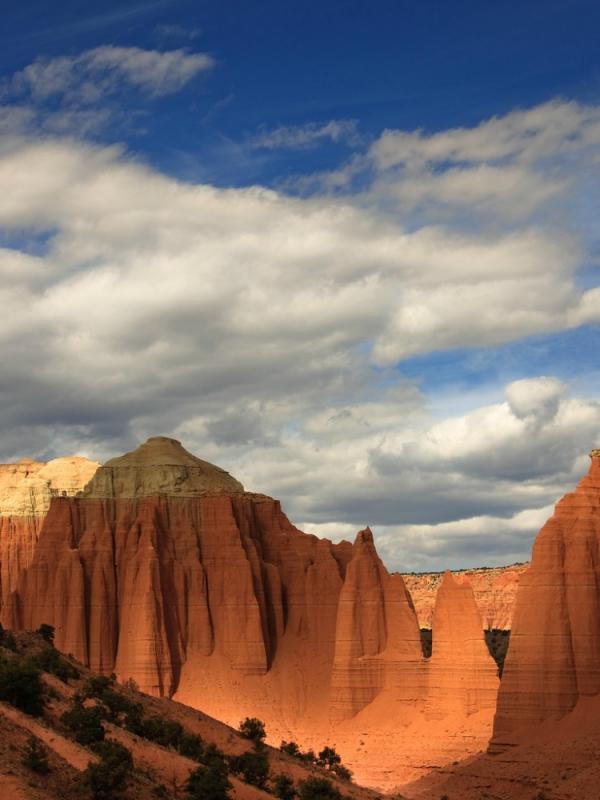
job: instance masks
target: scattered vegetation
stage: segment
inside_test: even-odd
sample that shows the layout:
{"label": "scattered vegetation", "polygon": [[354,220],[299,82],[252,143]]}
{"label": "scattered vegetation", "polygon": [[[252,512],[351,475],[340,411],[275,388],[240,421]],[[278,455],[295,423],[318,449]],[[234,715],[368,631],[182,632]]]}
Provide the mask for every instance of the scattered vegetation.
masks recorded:
{"label": "scattered vegetation", "polygon": [[285,753],[307,764],[314,764],[323,768],[332,773],[339,779],[349,781],[352,779],[352,772],[346,767],[343,764],[340,756],[333,747],[327,746],[322,749],[317,756],[312,749],[302,752],[296,742],[283,740],[280,745],[280,751]]}
{"label": "scattered vegetation", "polygon": [[297,794],[293,779],[289,775],[283,774],[279,774],[274,779],[273,786],[274,794],[281,800],[294,800]]}
{"label": "scattered vegetation", "polygon": [[0,647],[2,647],[16,653],[17,647],[15,638],[11,632],[5,630],[0,623]]}
{"label": "scattered vegetation", "polygon": [[5,659],[0,656],[0,700],[4,700],[22,711],[33,716],[40,716],[44,709],[44,694],[40,671],[30,658],[19,659],[13,658]]}
{"label": "scattered vegetation", "polygon": [[265,788],[269,777],[269,761],[264,748],[258,748],[229,758],[229,768],[233,774],[240,775],[245,782],[263,789]]}
{"label": "scattered vegetation", "polygon": [[40,625],[36,632],[40,635],[42,639],[53,647],[54,646],[55,628],[52,626],[44,623]]}
{"label": "scattered vegetation", "polygon": [[103,741],[105,736],[105,731],[102,723],[105,718],[104,710],[98,705],[88,706],[84,705],[81,697],[76,695],[69,710],[62,715],[61,720],[75,735],[75,740],[80,744],[84,746],[89,746]]}
{"label": "scattered vegetation", "polygon": [[247,717],[239,724],[239,732],[243,737],[252,741],[256,744],[264,742],[266,735],[264,723],[260,719]]}
{"label": "scattered vegetation", "polygon": [[86,769],[83,775],[83,783],[89,790],[94,800],[112,800],[120,795],[125,789],[127,785],[127,779],[133,770],[133,761],[131,753],[126,747],[114,740],[97,742],[93,749],[100,757],[100,761],[96,763],[91,763]]}
{"label": "scattered vegetation", "polygon": [[64,657],[52,645],[42,648],[33,658],[36,666],[43,671],[52,674],[67,684],[69,680],[80,678],[79,670]]}
{"label": "scattered vegetation", "polygon": [[342,800],[342,795],[328,778],[312,777],[299,782],[298,793],[300,800]]}
{"label": "scattered vegetation", "polygon": [[51,771],[48,761],[47,750],[35,736],[31,735],[28,740],[22,762],[25,767],[38,774],[42,775],[46,775]]}
{"label": "scattered vegetation", "polygon": [[232,787],[228,777],[227,765],[224,758],[213,757],[208,764],[198,768],[191,773],[186,784],[187,797],[191,800],[229,800],[229,792]]}

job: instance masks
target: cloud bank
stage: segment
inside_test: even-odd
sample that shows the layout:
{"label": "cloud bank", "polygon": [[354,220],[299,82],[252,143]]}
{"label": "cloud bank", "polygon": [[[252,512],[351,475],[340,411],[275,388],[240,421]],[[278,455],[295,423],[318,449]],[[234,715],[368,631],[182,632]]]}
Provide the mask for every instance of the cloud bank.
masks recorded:
{"label": "cloud bank", "polygon": [[[0,318],[2,459],[80,451],[105,459],[154,434],[174,434],[198,454],[231,470],[248,488],[280,496],[295,523],[339,538],[368,523],[372,525],[391,568],[438,568],[523,559],[549,505],[585,470],[585,452],[600,442],[600,404],[552,375],[536,375],[495,389],[496,396],[469,410],[432,411],[432,398],[403,374],[403,359],[453,348],[481,348],[600,322],[600,290],[577,279],[591,257],[586,235],[559,211],[580,191],[578,163],[598,170],[599,109],[557,102],[464,129],[437,133],[388,131],[333,176],[320,176],[321,189],[304,198],[264,188],[228,189],[180,181],[127,156],[122,149],[30,132],[25,108],[0,114],[0,232]],[[99,88],[106,93],[123,80],[151,94],[173,91],[210,64],[181,52],[142,55],[134,48],[99,48],[76,60],[47,62],[21,74],[32,95],[75,92],[83,104],[88,91],[75,72],[106,75]],[[291,144],[280,130],[272,146]]]}

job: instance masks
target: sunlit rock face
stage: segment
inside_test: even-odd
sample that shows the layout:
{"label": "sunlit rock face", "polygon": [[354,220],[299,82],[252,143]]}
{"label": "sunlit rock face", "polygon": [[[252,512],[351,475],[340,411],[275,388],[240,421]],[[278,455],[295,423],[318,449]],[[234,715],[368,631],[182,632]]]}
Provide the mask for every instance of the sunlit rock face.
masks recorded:
{"label": "sunlit rock face", "polygon": [[31,563],[35,546],[52,498],[62,496],[72,496],[82,489],[91,479],[99,465],[83,457],[64,457],[45,463],[25,459],[15,464],[0,464],[0,621],[5,625],[10,623],[10,615],[7,610],[11,594],[16,589],[20,573]]}
{"label": "sunlit rock face", "polygon": [[[263,718],[274,741],[290,737],[315,746],[335,740],[350,763],[373,770],[361,776],[370,781],[400,780],[389,771],[398,747],[405,748],[409,737],[418,765],[428,755],[453,759],[485,745],[491,723],[490,697],[495,690],[495,666],[486,651],[472,592],[445,590],[433,634],[442,644],[430,663],[422,655],[417,616],[401,575],[390,575],[378,557],[370,530],[359,531],[355,542],[334,543],[296,530],[273,498],[249,492],[226,471],[192,456],[175,440],[158,437],[96,470],[86,487],[74,497],[53,497],[31,558],[6,604],[11,626],[30,629],[47,622],[55,627],[55,644],[101,673],[116,672],[121,681],[131,678],[147,693],[172,696],[236,726],[244,714]],[[380,747],[365,761],[361,740],[379,734],[385,726],[396,728],[403,743]],[[459,693],[459,707],[440,700],[445,692]],[[458,653],[461,678],[441,679],[447,666],[456,675]],[[470,720],[477,718],[476,734]]]}
{"label": "sunlit rock face", "polygon": [[493,748],[513,741],[519,733],[542,721],[562,718],[580,702],[600,692],[600,450],[591,452],[591,467],[574,492],[568,494],[557,504],[554,514],[541,530],[534,544],[531,566],[522,577],[518,591],[509,651],[506,659],[495,722]]}
{"label": "sunlit rock face", "polygon": [[[506,567],[480,568],[452,571],[456,578],[466,577],[472,587],[476,603],[482,618],[482,624],[485,629],[493,629],[510,630],[512,626],[512,619],[519,582],[522,575],[530,564],[515,564]],[[421,628],[431,628],[436,596],[443,579],[444,573],[403,574],[405,583],[411,595]]]}
{"label": "sunlit rock face", "polygon": [[442,718],[449,713],[473,714],[482,709],[495,709],[499,681],[496,667],[490,657],[482,632],[481,616],[476,604],[472,586],[466,578],[455,578],[450,572],[446,572],[437,593],[432,620],[432,631],[435,643],[429,665],[428,676],[428,713]]}

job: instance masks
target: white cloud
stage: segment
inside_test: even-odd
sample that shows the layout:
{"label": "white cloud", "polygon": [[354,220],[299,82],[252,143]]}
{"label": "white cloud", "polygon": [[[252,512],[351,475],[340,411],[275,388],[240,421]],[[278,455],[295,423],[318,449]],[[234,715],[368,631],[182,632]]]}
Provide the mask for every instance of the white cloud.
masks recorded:
{"label": "white cloud", "polygon": [[[446,566],[450,559],[524,558],[541,510],[556,499],[585,468],[585,452],[599,440],[600,408],[595,399],[580,397],[550,374],[507,385],[505,398],[433,422],[426,397],[394,367],[396,360],[445,348],[481,347],[600,321],[600,289],[581,289],[576,273],[589,259],[586,240],[555,217],[506,215],[498,227],[469,225],[429,210],[432,185],[421,195],[422,213],[405,216],[382,202],[383,195],[401,197],[405,171],[393,159],[414,152],[409,180],[434,157],[472,160],[483,190],[447,171],[445,203],[470,210],[479,205],[510,204],[513,194],[526,194],[528,174],[536,177],[524,207],[529,211],[577,189],[577,177],[565,183],[561,169],[542,171],[539,158],[559,159],[567,146],[574,162],[595,145],[594,110],[558,105],[531,111],[526,124],[510,115],[473,131],[453,132],[434,141],[422,135],[388,144],[386,168],[365,191],[335,198],[319,195],[301,199],[259,187],[228,189],[179,181],[124,156],[121,149],[26,135],[27,122],[18,111],[0,118],[0,228],[5,239],[0,254],[0,352],[4,353],[0,391],[3,458],[83,450],[101,459],[120,452],[148,434],[177,434],[192,449],[236,473],[249,488],[280,496],[295,522],[341,534],[370,522],[384,546],[391,566]],[[485,201],[487,184],[504,185],[495,201]],[[563,146],[553,127],[561,127],[568,142]],[[513,160],[481,166],[482,158]]]}
{"label": "white cloud", "polygon": [[308,123],[296,126],[282,126],[274,128],[261,128],[257,134],[251,139],[250,144],[252,148],[269,150],[282,149],[301,150],[313,147],[326,140],[334,142],[343,142],[353,146],[359,144],[361,139],[357,129],[357,120],[341,119],[339,120],[331,120],[325,123]]}
{"label": "white cloud", "polygon": [[212,57],[204,53],[190,53],[181,49],[166,51],[146,50],[136,47],[121,47],[106,45],[86,51],[75,57],[62,56],[51,59],[40,58],[16,74],[12,80],[12,91],[29,95],[37,102],[60,96],[66,103],[87,106],[97,104],[102,98],[113,93],[124,86],[133,87],[148,94],[156,96],[169,94],[179,90],[193,78],[215,66]]}

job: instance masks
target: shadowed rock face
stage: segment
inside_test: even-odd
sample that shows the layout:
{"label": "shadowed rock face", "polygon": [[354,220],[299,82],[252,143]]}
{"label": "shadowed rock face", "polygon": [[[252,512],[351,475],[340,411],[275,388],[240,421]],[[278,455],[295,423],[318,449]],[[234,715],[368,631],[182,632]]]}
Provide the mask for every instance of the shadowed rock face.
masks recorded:
{"label": "shadowed rock face", "polygon": [[572,710],[579,701],[600,692],[600,451],[592,451],[590,469],[575,491],[566,495],[556,506],[554,515],[544,526],[535,541],[530,569],[523,575],[518,591],[509,651],[506,659],[494,728],[493,747],[497,748],[513,740],[518,730],[544,720],[560,718]]}

